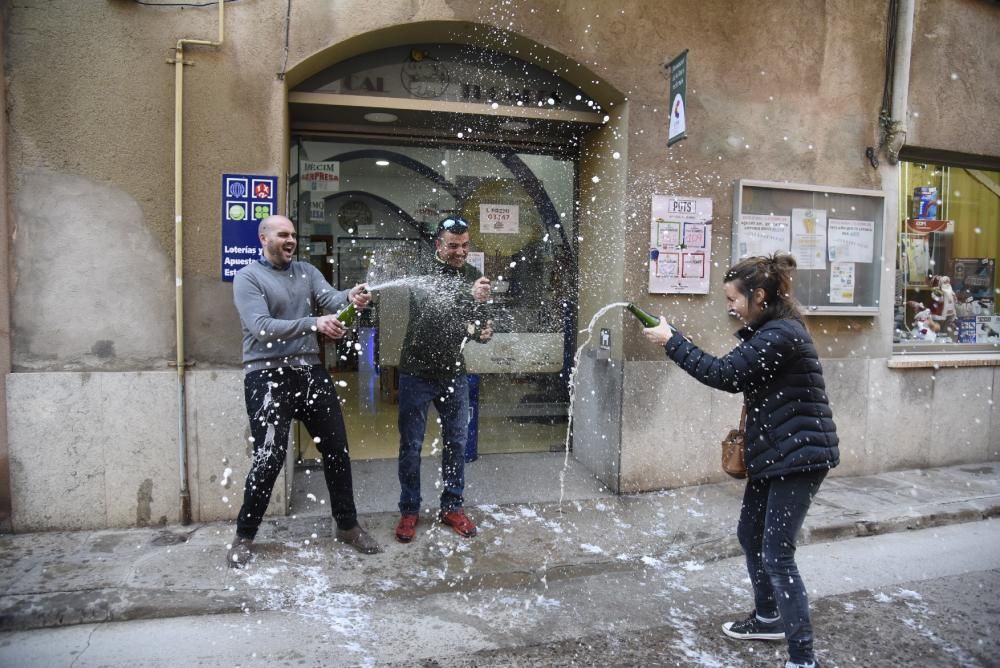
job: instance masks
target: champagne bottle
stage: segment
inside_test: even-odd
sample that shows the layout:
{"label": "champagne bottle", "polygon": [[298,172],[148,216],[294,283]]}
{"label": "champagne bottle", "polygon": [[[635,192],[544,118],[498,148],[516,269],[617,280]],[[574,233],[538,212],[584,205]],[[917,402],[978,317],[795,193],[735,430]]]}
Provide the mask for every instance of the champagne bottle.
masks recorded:
{"label": "champagne bottle", "polygon": [[351,302],[347,307],[338,313],[336,317],[348,328],[352,327],[357,317],[357,307]]}
{"label": "champagne bottle", "polygon": [[626,308],[630,312],[642,323],[645,328],[649,328],[657,326],[660,322],[659,318],[651,315],[633,303],[629,303]]}
{"label": "champagne bottle", "polygon": [[[348,306],[338,313],[336,317],[347,327],[349,328],[353,326],[357,318],[358,312],[357,308],[352,301]],[[362,292],[367,292],[367,290],[362,290]]]}

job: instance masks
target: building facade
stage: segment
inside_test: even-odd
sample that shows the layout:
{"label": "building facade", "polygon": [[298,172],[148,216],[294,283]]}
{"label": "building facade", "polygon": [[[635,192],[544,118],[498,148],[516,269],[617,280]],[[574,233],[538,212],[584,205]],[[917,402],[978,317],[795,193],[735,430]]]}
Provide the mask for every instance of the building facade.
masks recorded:
{"label": "building facade", "polygon": [[[288,214],[300,229],[300,252],[341,289],[362,281],[391,286],[414,256],[428,252],[428,233],[437,218],[458,213],[473,221],[474,260],[493,279],[499,336],[467,357],[479,380],[479,453],[549,450],[565,447],[611,490],[627,493],[721,480],[718,442],[739,417],[739,399],[698,385],[645,342],[634,319],[613,303],[634,302],[673,321],[707,350],[722,354],[733,345],[720,281],[726,267],[747,248],[820,249],[800,282],[841,436],[841,475],[1000,458],[1000,332],[995,264],[1000,252],[1000,52],[995,48],[1000,6],[986,0],[812,0],[805,2],[560,2],[244,0],[222,3],[56,1],[7,5],[4,11],[3,234],[0,246],[9,258],[1,298],[0,514],[12,531],[138,526],[235,517],[248,461],[238,318],[232,303],[231,274],[252,257],[257,218],[268,213]],[[395,449],[394,372],[400,329],[399,295],[387,287],[349,345],[324,345],[324,359],[342,388],[353,458],[392,457]],[[675,240],[657,224],[677,222],[656,207],[692,200],[712,203],[708,223]],[[285,509],[296,460],[309,460],[308,438],[300,437],[271,510]],[[686,52],[682,140],[670,143],[680,117],[670,80]],[[671,281],[689,270],[705,274],[708,287]]]}

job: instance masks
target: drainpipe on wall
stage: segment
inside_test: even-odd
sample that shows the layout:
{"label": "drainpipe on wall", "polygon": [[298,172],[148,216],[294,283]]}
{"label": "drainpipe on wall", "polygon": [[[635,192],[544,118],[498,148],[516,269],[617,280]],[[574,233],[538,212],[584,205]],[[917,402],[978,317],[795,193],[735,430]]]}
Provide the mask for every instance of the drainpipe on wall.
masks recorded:
{"label": "drainpipe on wall", "polygon": [[178,396],[178,440],[180,471],[180,523],[187,526],[192,520],[191,500],[188,479],[188,468],[186,422],[186,366],[184,342],[183,275],[183,192],[183,67],[194,63],[184,61],[184,45],[222,46],[224,36],[224,0],[218,0],[218,40],[178,39],[175,48],[175,58],[167,61],[175,66],[175,162],[174,167],[175,181],[174,204],[175,228],[175,302]]}
{"label": "drainpipe on wall", "polygon": [[886,150],[889,163],[893,165],[898,163],[899,153],[906,141],[908,114],[908,88],[910,72],[914,18],[915,0],[899,0],[895,41],[895,57],[893,69],[891,115],[892,119],[886,137]]}

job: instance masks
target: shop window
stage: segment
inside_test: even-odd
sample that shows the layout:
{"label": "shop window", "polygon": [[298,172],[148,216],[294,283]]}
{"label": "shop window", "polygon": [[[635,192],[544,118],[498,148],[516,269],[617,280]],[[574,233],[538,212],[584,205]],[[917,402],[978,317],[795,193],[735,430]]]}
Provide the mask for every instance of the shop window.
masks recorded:
{"label": "shop window", "polygon": [[896,352],[1000,352],[1000,316],[997,311],[998,287],[997,260],[1000,255],[1000,172],[924,162],[900,162],[900,216],[898,231],[894,340]]}

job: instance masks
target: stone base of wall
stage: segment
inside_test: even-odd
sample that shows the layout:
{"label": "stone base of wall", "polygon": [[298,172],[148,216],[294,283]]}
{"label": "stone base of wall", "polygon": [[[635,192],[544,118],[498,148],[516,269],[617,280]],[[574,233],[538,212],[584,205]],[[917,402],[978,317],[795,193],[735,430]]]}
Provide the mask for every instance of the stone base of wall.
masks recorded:
{"label": "stone base of wall", "polygon": [[[14,531],[69,530],[173,524],[180,520],[180,488],[177,440],[177,379],[173,371],[13,373],[6,376]],[[575,379],[578,393],[574,407],[574,456],[613,491],[631,493],[726,480],[719,467],[719,441],[739,419],[740,396],[709,389],[668,362],[611,362],[584,356]],[[890,470],[1000,460],[1000,367],[945,369],[888,369],[885,359],[822,361],[841,440],[841,463],[834,475],[870,474]],[[240,370],[191,371],[187,376],[189,484],[194,522],[236,518],[251,454]],[[293,466],[290,456],[269,508],[271,514],[286,514]]]}
{"label": "stone base of wall", "polygon": [[[166,371],[137,372],[82,372],[12,373],[7,375],[8,438],[11,465],[12,523],[14,531],[68,530],[161,525],[179,523],[181,513],[177,416],[178,394],[176,373]],[[187,374],[187,414],[189,487],[194,522],[235,518],[242,501],[243,484],[249,465],[248,425],[243,400],[242,372],[238,370],[192,371]],[[285,479],[276,486],[269,509],[272,514],[285,514],[292,468],[290,459],[285,466]]]}
{"label": "stone base of wall", "polygon": [[[861,475],[901,469],[931,467],[996,460],[1000,453],[1000,367],[941,369],[889,369],[886,359],[823,359],[824,374],[840,438],[841,462],[833,475]],[[669,362],[626,362],[622,411],[621,492],[649,491],[729,479],[720,469],[720,441],[739,421],[741,396],[709,389]]]}

